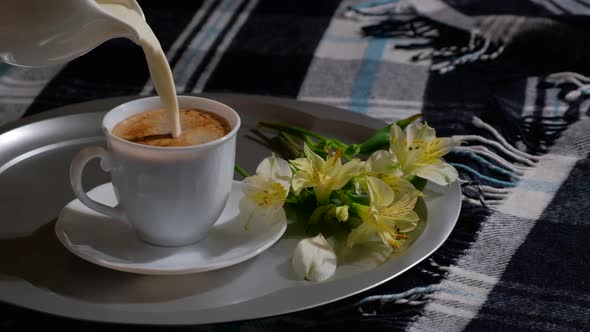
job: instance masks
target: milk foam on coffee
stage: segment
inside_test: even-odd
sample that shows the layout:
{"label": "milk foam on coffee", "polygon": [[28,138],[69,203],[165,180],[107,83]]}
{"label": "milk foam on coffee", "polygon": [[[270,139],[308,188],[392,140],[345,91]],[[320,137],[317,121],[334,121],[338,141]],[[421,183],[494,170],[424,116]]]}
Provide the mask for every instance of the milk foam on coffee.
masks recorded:
{"label": "milk foam on coffee", "polygon": [[181,135],[177,137],[172,137],[169,131],[169,119],[165,110],[161,109],[157,109],[137,114],[130,117],[117,124],[111,132],[116,136],[140,144],[164,147],[172,147],[189,146],[201,144],[209,142],[225,136],[231,129],[229,123],[223,118],[216,114],[202,110],[192,109],[181,109],[179,113],[182,130]]}
{"label": "milk foam on coffee", "polygon": [[101,8],[110,14],[124,21],[136,31],[147,61],[151,77],[157,92],[160,97],[167,112],[168,122],[171,126],[168,132],[171,132],[174,137],[178,137],[181,133],[180,117],[174,81],[170,67],[165,55],[157,38],[150,27],[140,15],[134,11],[119,4],[102,3],[97,1]]}

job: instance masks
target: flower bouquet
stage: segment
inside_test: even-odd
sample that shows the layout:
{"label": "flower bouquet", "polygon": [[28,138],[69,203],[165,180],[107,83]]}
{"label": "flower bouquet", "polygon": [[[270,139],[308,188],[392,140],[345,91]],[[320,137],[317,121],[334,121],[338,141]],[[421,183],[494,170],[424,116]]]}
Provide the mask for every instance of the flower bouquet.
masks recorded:
{"label": "flower bouquet", "polygon": [[244,228],[263,227],[273,223],[286,222],[303,230],[304,237],[295,249],[291,263],[296,274],[306,280],[319,281],[329,278],[335,271],[343,249],[353,251],[360,246],[368,246],[385,258],[406,248],[405,241],[422,219],[417,212],[417,207],[427,180],[442,185],[449,185],[458,178],[457,171],[443,160],[443,156],[460,143],[452,138],[436,137],[435,130],[426,124],[417,121],[421,115],[417,114],[389,125],[377,131],[365,141],[357,144],[346,144],[339,140],[301,128],[279,124],[261,123],[262,127],[276,131],[277,135],[272,139],[265,138],[260,142],[271,148],[273,155],[263,159],[256,169],[256,174],[251,176],[237,165],[236,170],[244,176],[242,188],[244,196],[240,202],[240,216],[244,221]]}

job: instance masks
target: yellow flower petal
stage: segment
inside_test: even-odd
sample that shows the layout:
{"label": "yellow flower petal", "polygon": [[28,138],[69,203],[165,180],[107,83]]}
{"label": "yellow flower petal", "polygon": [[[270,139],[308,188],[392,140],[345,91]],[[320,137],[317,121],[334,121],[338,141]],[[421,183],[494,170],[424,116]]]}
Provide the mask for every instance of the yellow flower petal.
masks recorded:
{"label": "yellow flower petal", "polygon": [[389,206],[393,202],[394,198],[394,193],[388,184],[381,180],[373,177],[368,177],[367,180],[369,195],[372,206],[379,208]]}
{"label": "yellow flower petal", "polygon": [[390,149],[400,163],[401,169],[405,177],[416,175],[422,178],[429,180],[438,184],[446,185],[456,180],[457,178],[456,170],[441,158],[461,143],[453,138],[437,138],[435,130],[427,125],[420,123],[412,123],[406,129],[405,133],[397,126],[392,126],[391,131],[391,136]]}
{"label": "yellow flower petal", "polygon": [[406,194],[411,193],[416,191],[416,190],[413,184],[407,180],[403,178],[389,177],[382,177],[381,179],[390,186],[394,193],[394,197],[401,197]]}
{"label": "yellow flower petal", "polygon": [[297,169],[292,181],[293,190],[298,195],[303,188],[313,187],[318,202],[322,204],[326,203],[330,196],[332,191],[340,189],[347,184],[350,179],[359,173],[362,164],[357,160],[353,160],[342,166],[340,158],[342,151],[336,153],[325,160],[316,154],[305,144],[304,147],[306,158],[300,158],[291,162],[293,166]]}
{"label": "yellow flower petal", "polygon": [[382,217],[389,220],[396,220],[401,218],[411,212],[415,207],[418,195],[419,192],[413,192],[403,196],[399,199],[395,201],[390,205],[379,210]]}
{"label": "yellow flower petal", "polygon": [[347,238],[347,246],[351,248],[356,244],[358,244],[370,241],[374,237],[375,231],[374,227],[370,223],[364,222],[352,230],[349,234]]}
{"label": "yellow flower petal", "polygon": [[391,126],[390,133],[390,147],[392,152],[398,159],[406,154],[407,146],[407,142],[406,137],[404,133],[400,127],[395,124]]}
{"label": "yellow flower petal", "polygon": [[436,138],[428,142],[425,147],[427,151],[431,152],[431,153],[435,151],[439,158],[445,155],[449,152],[455,147],[459,146],[462,142],[452,138],[444,137],[442,138]]}
{"label": "yellow flower petal", "polygon": [[404,232],[409,232],[415,229],[420,218],[415,211],[410,211],[409,213],[404,216],[403,216],[396,220],[396,224],[399,230],[399,232],[406,233]]}
{"label": "yellow flower petal", "polygon": [[332,190],[336,190],[340,189],[345,186],[352,177],[358,175],[360,171],[362,165],[360,161],[356,159],[354,159],[341,166],[336,170],[336,174],[333,175],[333,180],[331,186]]}
{"label": "yellow flower petal", "polygon": [[324,169],[325,163],[324,159],[312,151],[306,143],[304,143],[304,153],[307,159],[309,160],[311,169],[308,171],[321,171]]}

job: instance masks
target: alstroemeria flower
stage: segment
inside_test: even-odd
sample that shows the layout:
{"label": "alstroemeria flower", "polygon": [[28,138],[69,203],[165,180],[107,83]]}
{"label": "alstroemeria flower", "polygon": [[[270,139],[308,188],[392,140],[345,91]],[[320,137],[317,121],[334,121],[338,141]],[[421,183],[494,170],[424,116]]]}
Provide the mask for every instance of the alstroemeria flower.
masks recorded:
{"label": "alstroemeria flower", "polygon": [[422,193],[414,189],[403,193],[399,197],[395,197],[394,192],[388,184],[381,180],[373,177],[367,177],[367,183],[370,200],[370,206],[355,204],[352,207],[363,222],[349,233],[347,244],[350,247],[357,243],[369,242],[379,238],[385,243],[398,250],[399,246],[397,240],[407,237],[401,233],[409,232],[415,228],[420,218],[413,209],[414,209],[417,199]]}
{"label": "alstroemeria flower", "polygon": [[[378,150],[371,155],[365,163],[364,168],[366,177],[373,177],[380,179],[389,185],[394,192],[395,197],[404,193],[409,192],[415,189],[411,183],[403,177],[404,175],[400,163],[392,152],[387,150]],[[360,179],[361,188],[366,192],[368,191],[367,185],[365,177]]]}
{"label": "alstroemeria flower", "polygon": [[292,173],[289,163],[282,159],[273,156],[264,159],[258,166],[255,175],[248,177],[243,180],[242,189],[244,196],[240,201],[239,207],[241,217],[246,219],[244,228],[248,229],[251,225],[252,221],[261,220],[269,224],[286,221],[286,215],[283,206],[290,189],[290,184]]}
{"label": "alstroemeria flower", "polygon": [[406,127],[405,134],[398,125],[391,126],[391,133],[390,148],[399,163],[405,177],[415,175],[433,182],[440,185],[447,185],[457,180],[458,174],[455,168],[445,162],[442,158],[447,153],[453,148],[461,144],[460,142],[452,138],[437,138],[434,129],[425,124],[415,122]]}
{"label": "alstroemeria flower", "polygon": [[359,173],[361,165],[360,161],[356,160],[352,160],[344,164],[341,163],[342,150],[338,150],[335,154],[328,156],[326,160],[315,153],[304,143],[304,150],[305,158],[299,158],[291,161],[292,165],[297,169],[292,181],[292,185],[296,195],[300,193],[302,189],[306,188],[313,187],[315,192],[318,203],[325,203],[329,198],[332,191],[340,189],[347,184],[351,178]]}

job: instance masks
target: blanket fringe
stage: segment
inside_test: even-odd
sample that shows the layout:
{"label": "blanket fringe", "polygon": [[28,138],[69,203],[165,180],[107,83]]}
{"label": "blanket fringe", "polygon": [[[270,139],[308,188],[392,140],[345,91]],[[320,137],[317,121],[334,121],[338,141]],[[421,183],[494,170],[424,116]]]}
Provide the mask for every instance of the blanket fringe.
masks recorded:
{"label": "blanket fringe", "polygon": [[[532,114],[520,116],[520,105],[515,105],[511,102],[497,97],[493,99],[490,106],[498,110],[494,115],[501,117],[494,122],[502,125],[503,133],[502,137],[521,142],[526,148],[529,156],[547,152],[549,148],[571,124],[579,120],[583,111],[587,116],[590,109],[590,78],[580,74],[571,72],[553,73],[540,79],[537,88],[542,89],[552,88],[557,90],[557,103],[566,106],[565,111],[559,110],[558,105],[554,106],[552,112],[547,114],[545,109],[537,110]],[[530,159],[535,160],[536,156]]]}
{"label": "blanket fringe", "polygon": [[546,77],[545,82],[554,84],[558,86],[570,84],[576,87],[564,95],[564,100],[568,102],[574,102],[584,95],[590,95],[590,78],[580,74],[572,72],[561,72],[552,74]]}
{"label": "blanket fringe", "polygon": [[374,0],[359,4],[348,6],[344,13],[344,17],[359,21],[370,21],[379,20],[392,15],[414,15],[413,9],[398,0]]}
{"label": "blanket fringe", "polygon": [[[385,305],[400,305],[394,312],[403,312],[403,317],[410,318],[411,311],[404,312],[404,308],[416,308],[430,301],[433,293],[442,291],[438,285],[448,272],[448,268],[475,242],[482,222],[505,201],[525,175],[527,171],[534,167],[548,149],[572,123],[579,119],[583,102],[590,99],[590,78],[576,73],[565,72],[550,75],[541,80],[538,88],[551,87],[561,89],[558,97],[568,104],[567,111],[548,115],[537,111],[533,114],[522,116],[522,105],[494,96],[488,106],[497,111],[488,113],[491,118],[472,117],[471,121],[473,132],[469,135],[458,135],[452,136],[466,143],[452,150],[445,159],[459,171],[463,204],[460,221],[447,241],[425,261],[421,262],[412,272],[412,278],[417,278],[411,289],[369,296],[357,302],[355,306],[363,316],[390,315]],[[394,1],[373,1],[374,6],[350,7],[345,16],[370,23],[362,28],[363,35],[370,38],[395,38],[394,47],[400,49],[425,50],[412,57],[412,61],[430,61],[431,70],[443,75],[465,64],[494,60],[504,52],[504,45],[490,41],[476,31],[468,32],[445,25],[418,14]]]}
{"label": "blanket fringe", "polygon": [[441,23],[419,14],[407,2],[394,0],[377,0],[349,6],[345,12],[344,17],[358,21],[368,21],[372,23],[361,28],[362,32],[366,37],[387,38],[397,38],[393,48],[402,49],[430,49],[415,55],[410,59],[415,62],[426,61],[431,61],[431,71],[443,74],[450,72],[458,67],[469,63],[491,61],[499,57],[504,52],[504,45],[492,41],[485,37],[475,30],[468,32]]}

